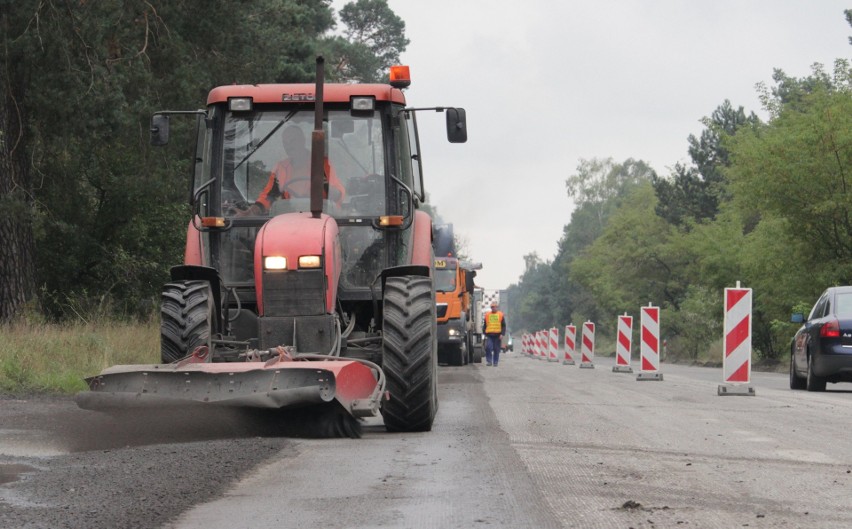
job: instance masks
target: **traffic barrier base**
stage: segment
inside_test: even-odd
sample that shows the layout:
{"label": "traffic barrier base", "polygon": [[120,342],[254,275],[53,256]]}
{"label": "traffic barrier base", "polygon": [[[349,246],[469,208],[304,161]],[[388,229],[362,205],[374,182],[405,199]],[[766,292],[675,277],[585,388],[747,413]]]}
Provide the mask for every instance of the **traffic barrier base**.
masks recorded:
{"label": "traffic barrier base", "polygon": [[579,368],[584,369],[594,369],[595,366],[594,366],[593,362],[589,361],[583,361],[579,366]]}
{"label": "traffic barrier base", "polygon": [[637,381],[663,381],[663,374],[660,372],[640,372],[637,376]]}
{"label": "traffic barrier base", "polygon": [[612,369],[613,372],[626,373],[633,373],[633,370],[631,366],[619,365],[615,365]]}
{"label": "traffic barrier base", "polygon": [[739,396],[756,396],[755,388],[752,386],[744,384],[720,384],[718,387],[718,396],[736,395]]}
{"label": "traffic barrier base", "polygon": [[563,360],[562,364],[565,365],[575,365],[575,361],[573,360]]}

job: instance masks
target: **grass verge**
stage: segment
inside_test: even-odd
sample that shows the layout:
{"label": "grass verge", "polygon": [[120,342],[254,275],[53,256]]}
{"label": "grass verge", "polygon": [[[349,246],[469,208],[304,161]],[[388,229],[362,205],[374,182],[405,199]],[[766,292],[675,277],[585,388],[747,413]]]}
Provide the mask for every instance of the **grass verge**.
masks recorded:
{"label": "grass verge", "polygon": [[100,323],[44,324],[18,323],[0,326],[0,392],[15,395],[37,393],[73,393],[87,389],[84,378],[97,374],[106,367],[118,364],[159,363],[159,323],[155,321],[139,323],[108,322]]}

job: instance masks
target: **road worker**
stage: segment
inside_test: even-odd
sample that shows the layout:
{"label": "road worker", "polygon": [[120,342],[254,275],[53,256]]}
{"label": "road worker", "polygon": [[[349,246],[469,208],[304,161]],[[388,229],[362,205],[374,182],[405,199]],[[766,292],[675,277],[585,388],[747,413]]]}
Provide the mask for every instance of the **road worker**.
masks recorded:
{"label": "road worker", "polygon": [[485,347],[486,366],[497,366],[501,349],[502,337],[506,333],[507,325],[506,319],[504,315],[499,309],[499,305],[497,301],[492,301],[490,307],[490,311],[486,313],[483,325],[483,332],[486,336]]}

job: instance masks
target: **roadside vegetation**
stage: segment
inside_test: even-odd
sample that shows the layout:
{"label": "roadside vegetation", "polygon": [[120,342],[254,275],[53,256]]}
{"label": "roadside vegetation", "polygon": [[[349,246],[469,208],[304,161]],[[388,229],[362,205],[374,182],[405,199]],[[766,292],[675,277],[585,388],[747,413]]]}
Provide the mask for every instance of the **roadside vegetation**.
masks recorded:
{"label": "roadside vegetation", "polygon": [[0,394],[24,395],[35,393],[73,393],[87,389],[83,378],[95,375],[108,366],[122,364],[159,362],[159,322],[154,319],[122,322],[107,318],[98,321],[86,322],[53,323],[20,321],[16,323],[0,326]]}

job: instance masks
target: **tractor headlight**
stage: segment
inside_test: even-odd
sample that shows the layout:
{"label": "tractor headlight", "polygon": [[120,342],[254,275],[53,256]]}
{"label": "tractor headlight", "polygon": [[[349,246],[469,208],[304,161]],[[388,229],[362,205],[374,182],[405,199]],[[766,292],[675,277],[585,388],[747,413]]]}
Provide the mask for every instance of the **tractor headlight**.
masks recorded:
{"label": "tractor headlight", "polygon": [[242,112],[251,111],[253,106],[253,99],[250,97],[232,97],[228,99],[229,109],[233,112]]}
{"label": "tractor headlight", "polygon": [[371,96],[354,96],[350,98],[351,104],[351,108],[353,112],[367,112],[372,113],[375,108],[375,98]]}
{"label": "tractor headlight", "polygon": [[452,328],[448,330],[448,336],[455,337],[460,336],[460,334],[461,334],[459,330],[454,328]]}
{"label": "tractor headlight", "polygon": [[269,270],[287,270],[287,261],[286,257],[280,256],[266,256],[264,259],[264,269]]}
{"label": "tractor headlight", "polygon": [[298,260],[298,264],[300,269],[316,269],[321,267],[321,260],[320,256],[316,255],[309,255],[305,256],[300,256]]}

